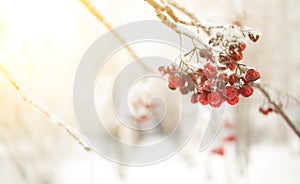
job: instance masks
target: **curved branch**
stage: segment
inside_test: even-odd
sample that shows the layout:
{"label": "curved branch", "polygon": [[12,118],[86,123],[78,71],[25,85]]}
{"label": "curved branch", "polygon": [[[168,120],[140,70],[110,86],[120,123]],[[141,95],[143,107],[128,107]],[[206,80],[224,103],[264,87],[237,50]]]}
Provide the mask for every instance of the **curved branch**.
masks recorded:
{"label": "curved branch", "polygon": [[299,139],[300,137],[300,130],[298,128],[292,121],[288,116],[276,102],[272,100],[271,96],[270,95],[264,87],[260,84],[256,84],[253,86],[260,90],[263,95],[265,96],[269,103],[273,105],[274,106],[276,110],[279,114],[285,121],[288,125],[294,132],[298,137]]}

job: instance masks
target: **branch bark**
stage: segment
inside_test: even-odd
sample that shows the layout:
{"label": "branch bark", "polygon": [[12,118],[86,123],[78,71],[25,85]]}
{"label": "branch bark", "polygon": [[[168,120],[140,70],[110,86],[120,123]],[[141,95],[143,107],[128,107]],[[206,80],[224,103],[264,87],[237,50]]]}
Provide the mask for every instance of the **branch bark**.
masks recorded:
{"label": "branch bark", "polygon": [[[198,37],[194,35],[184,31],[179,28],[177,23],[180,23],[186,25],[192,25],[195,23],[191,22],[189,23],[185,21],[181,20],[176,16],[175,15],[172,9],[167,5],[161,5],[156,2],[157,1],[151,0],[143,0],[145,1],[154,8],[157,17],[166,25],[170,28],[174,30],[177,34],[186,36],[187,37],[194,41],[196,41],[198,42],[206,48],[210,50],[212,50],[213,49],[209,46],[203,41]],[[201,25],[200,28],[203,25],[198,22],[199,25]],[[175,22],[173,22],[169,19],[171,19]],[[203,30],[205,30],[204,28],[203,26]],[[164,13],[165,11],[166,15]]]}
{"label": "branch bark", "polygon": [[300,137],[300,130],[298,128],[292,121],[279,105],[274,101],[272,99],[270,95],[264,87],[260,84],[255,84],[254,87],[261,91],[261,92],[265,97],[268,101],[269,103],[273,105],[280,116],[284,119],[287,124],[294,132],[298,137],[299,139]]}

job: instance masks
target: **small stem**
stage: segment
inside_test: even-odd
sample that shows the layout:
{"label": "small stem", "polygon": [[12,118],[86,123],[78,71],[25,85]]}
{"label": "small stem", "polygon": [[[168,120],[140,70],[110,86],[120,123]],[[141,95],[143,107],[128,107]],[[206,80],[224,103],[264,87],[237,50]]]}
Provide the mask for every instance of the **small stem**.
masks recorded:
{"label": "small stem", "polygon": [[184,7],[179,4],[176,2],[172,0],[167,0],[168,4],[172,5],[172,6],[178,10],[183,13],[187,16],[191,18],[193,21],[200,22],[197,17],[198,16],[196,16]]}
{"label": "small stem", "polygon": [[264,96],[265,96],[269,103],[270,103],[274,106],[276,110],[282,117],[285,121],[298,137],[299,139],[300,137],[300,130],[298,128],[287,115],[282,109],[282,108],[278,106],[278,104],[274,101],[272,100],[270,95],[264,87],[259,84],[255,84],[254,87],[255,87],[261,91]]}
{"label": "small stem", "polygon": [[167,0],[168,4],[169,4],[187,16],[193,21],[189,23],[191,24],[185,24],[187,25],[196,26],[198,28],[200,27],[204,33],[208,34],[206,35],[211,35],[211,29],[218,28],[224,28],[224,26],[222,25],[208,26],[203,23],[199,20],[197,16],[183,6],[182,6],[176,2],[172,0]]}
{"label": "small stem", "polygon": [[191,54],[192,53],[197,49],[195,48],[194,48],[188,52],[182,55],[186,56],[185,57]]}

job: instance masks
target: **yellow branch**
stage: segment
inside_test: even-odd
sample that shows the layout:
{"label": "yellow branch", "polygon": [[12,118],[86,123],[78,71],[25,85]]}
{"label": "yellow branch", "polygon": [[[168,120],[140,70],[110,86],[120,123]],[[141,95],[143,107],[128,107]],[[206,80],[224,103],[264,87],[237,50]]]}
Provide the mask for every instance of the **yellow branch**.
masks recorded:
{"label": "yellow branch", "polygon": [[[113,27],[104,17],[99,11],[96,7],[95,7],[87,0],[79,0],[89,11],[91,14],[95,16],[100,23],[104,25],[107,29],[111,31],[111,32],[119,42],[123,45],[124,45],[128,52],[131,56],[133,59],[138,60],[139,58],[136,52],[129,46],[128,47],[126,42],[122,37],[122,36],[113,29]],[[148,66],[143,63],[140,64],[144,67],[144,69],[148,71],[153,71]]]}
{"label": "yellow branch", "polygon": [[5,67],[1,64],[0,65],[0,70],[3,74],[3,75],[9,82],[17,92],[20,95],[21,99],[32,106],[46,116],[51,122],[51,123],[56,124],[62,128],[71,136],[82,146],[83,146],[85,150],[91,150],[91,149],[83,140],[77,131],[72,127],[64,123],[64,121],[59,118],[53,113],[49,110],[48,109],[45,105],[41,104],[30,98],[23,92],[17,83],[10,74]]}

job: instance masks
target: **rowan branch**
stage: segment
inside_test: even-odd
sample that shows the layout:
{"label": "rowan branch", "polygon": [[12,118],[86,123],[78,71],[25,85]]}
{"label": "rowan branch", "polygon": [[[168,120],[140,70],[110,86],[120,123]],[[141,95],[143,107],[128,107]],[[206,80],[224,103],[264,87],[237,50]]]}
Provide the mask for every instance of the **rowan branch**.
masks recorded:
{"label": "rowan branch", "polygon": [[279,105],[273,100],[272,99],[270,95],[266,89],[260,84],[255,84],[254,87],[255,87],[261,91],[261,92],[265,97],[268,101],[269,103],[273,105],[275,109],[279,114],[285,121],[288,125],[294,132],[298,137],[299,139],[300,137],[300,130],[298,128],[292,121]]}
{"label": "rowan branch", "polygon": [[[192,34],[188,32],[182,30],[178,27],[178,23],[182,23],[181,24],[194,26],[195,23],[191,22],[188,22],[180,19],[175,15],[173,9],[172,11],[171,7],[164,3],[163,4],[165,5],[161,5],[156,2],[157,1],[151,0],[145,0],[147,3],[153,7],[156,13],[156,16],[166,25],[170,28],[174,30],[177,34],[186,36],[187,37],[194,41],[196,41],[198,42],[207,49],[210,50],[212,50],[213,49],[202,40],[199,37]],[[173,21],[170,20],[172,19]]]}
{"label": "rowan branch", "polygon": [[[176,2],[172,0],[160,0],[162,4],[162,5],[158,4],[156,1],[152,0],[144,0],[154,8],[158,18],[177,33],[181,35],[184,35],[194,40],[198,41],[203,45],[208,48],[209,48],[200,38],[196,37],[178,29],[178,24],[181,24],[190,26],[194,26],[197,28],[201,28],[204,33],[208,36],[209,36],[213,33],[211,33],[212,29],[217,29],[224,28],[224,26],[222,25],[205,25],[204,23],[200,22],[197,16]],[[272,100],[270,95],[266,89],[262,86],[259,84],[254,84],[254,88],[255,87],[260,90],[265,97],[268,101],[268,102],[272,104],[278,112],[279,114],[292,129],[296,135],[300,138],[300,131],[297,127],[288,116],[277,103],[276,103]],[[175,15],[175,14],[171,7],[175,8],[176,9],[191,19],[189,21],[179,19],[177,15]],[[169,17],[175,22],[171,22],[171,20],[167,18]],[[165,12],[166,15],[162,14]]]}

